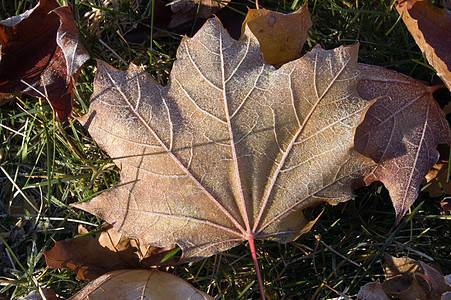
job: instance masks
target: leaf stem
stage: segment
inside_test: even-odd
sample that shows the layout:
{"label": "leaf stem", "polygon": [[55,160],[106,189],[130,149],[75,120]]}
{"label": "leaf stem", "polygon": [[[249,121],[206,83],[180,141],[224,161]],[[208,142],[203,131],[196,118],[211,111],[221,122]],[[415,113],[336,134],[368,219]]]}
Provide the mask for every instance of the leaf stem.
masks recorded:
{"label": "leaf stem", "polygon": [[248,237],[249,246],[251,253],[252,258],[254,263],[254,267],[256,272],[257,279],[262,300],[266,300],[265,294],[264,291],[263,283],[257,258],[256,253],[255,247],[254,238],[252,234],[249,234]]}
{"label": "leaf stem", "polygon": [[438,85],[430,86],[429,85],[429,89],[431,93],[432,93],[438,90],[446,88],[445,84],[436,84]]}

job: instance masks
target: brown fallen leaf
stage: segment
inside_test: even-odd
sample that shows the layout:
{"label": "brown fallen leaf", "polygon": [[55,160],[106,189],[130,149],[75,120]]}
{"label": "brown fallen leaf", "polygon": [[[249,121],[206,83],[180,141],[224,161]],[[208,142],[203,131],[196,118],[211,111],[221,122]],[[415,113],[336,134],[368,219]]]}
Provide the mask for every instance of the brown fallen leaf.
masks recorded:
{"label": "brown fallen leaf", "polygon": [[43,288],[39,291],[35,291],[37,290],[31,292],[27,295],[18,299],[19,300],[41,300],[43,299],[42,295],[44,295],[46,300],[57,300],[58,298],[56,295],[55,291],[53,289]]}
{"label": "brown fallen leaf", "polygon": [[263,54],[266,64],[278,65],[300,57],[301,49],[305,42],[308,36],[308,31],[312,24],[308,8],[307,0],[300,9],[293,13],[289,14],[285,14],[264,9],[249,9],[242,26],[243,34],[247,25],[260,43],[260,49]]}
{"label": "brown fallen leaf", "polygon": [[[448,161],[440,159],[437,163],[437,164],[433,166],[425,177],[425,181],[428,182],[429,182],[439,177],[441,172],[445,170],[446,169],[448,165]],[[437,196],[433,196],[431,197],[435,197]],[[440,195],[442,194],[441,192]]]}
{"label": "brown fallen leaf", "polygon": [[443,111],[446,115],[451,113],[451,102],[447,104],[443,107]]}
{"label": "brown fallen leaf", "polygon": [[387,295],[383,289],[379,279],[375,282],[368,283],[361,287],[358,293],[357,298],[357,299],[362,300],[390,300],[390,299]]}
{"label": "brown fallen leaf", "polygon": [[[440,154],[439,160],[430,170],[423,181],[423,191],[428,192],[431,197],[439,197],[444,195],[442,194],[451,194],[451,182],[448,177],[448,163],[450,153],[449,152],[450,150],[448,146],[439,145],[438,150]],[[446,114],[446,111],[443,112]]]}
{"label": "brown fallen leaf", "polygon": [[72,110],[72,89],[80,68],[89,57],[87,53],[78,40],[78,30],[73,20],[69,7],[60,7],[55,0],[41,0],[36,7],[22,14],[0,22],[0,38],[1,48],[0,73],[0,93],[4,94],[23,93],[33,96],[47,98],[57,117],[61,121],[66,121]]}
{"label": "brown fallen leaf", "polygon": [[358,89],[360,96],[365,99],[381,98],[369,109],[364,120],[357,129],[355,137],[355,149],[379,163],[375,169],[365,177],[365,183],[369,184],[375,181],[381,181],[389,191],[395,209],[398,222],[405,214],[417,197],[422,180],[440,157],[436,147],[440,144],[451,144],[451,134],[449,125],[442,111],[432,95],[433,89],[410,77],[381,67],[359,64],[360,79]]}
{"label": "brown fallen leaf", "polygon": [[[28,215],[35,216],[39,213],[38,204],[35,198],[32,193],[23,193],[28,198],[24,199],[22,196],[10,197],[9,200],[6,196],[2,204],[8,208],[8,215],[13,219],[19,220],[23,218]],[[9,196],[8,193],[4,193]]]}
{"label": "brown fallen leaf", "polygon": [[448,177],[448,160],[439,160],[437,164],[433,166],[433,167],[426,176],[426,178],[423,182],[423,185],[428,185],[422,190],[429,193],[430,197],[438,197],[443,196],[443,194],[451,195],[451,181]]}
{"label": "brown fallen leaf", "polygon": [[[214,0],[203,1],[193,0],[180,1],[169,6],[167,5],[171,1],[159,0],[155,0],[154,27],[154,36],[166,35],[165,31],[175,32],[179,34],[191,36],[200,29],[207,19],[214,16],[220,19],[226,29],[233,38],[239,39],[241,32],[241,25],[244,20],[248,6],[253,6],[254,4],[248,0],[239,0],[218,2]],[[124,38],[131,43],[143,43],[150,37],[151,31],[151,10],[147,16],[133,25],[131,29],[124,34]],[[196,12],[199,6],[199,13]]]}
{"label": "brown fallen leaf", "polygon": [[[109,271],[124,269],[134,269],[161,266],[161,262],[169,250],[150,246],[145,246],[138,240],[131,239],[124,236],[116,231],[110,226],[108,230],[95,235],[91,235],[77,238],[73,238],[57,242],[53,248],[49,250],[43,250],[47,265],[52,268],[64,268],[77,271],[77,280],[92,280]],[[86,234],[87,230],[82,227],[79,230],[79,234]]]}
{"label": "brown fallen leaf", "polygon": [[451,199],[450,197],[446,197],[448,198],[443,199],[440,204],[443,210],[447,211],[451,211]]}
{"label": "brown fallen leaf", "polygon": [[384,255],[384,262],[383,266],[386,280],[382,283],[382,287],[387,295],[399,298],[400,297],[405,297],[408,299],[415,299],[416,296],[421,297],[417,299],[424,299],[425,296],[424,291],[421,287],[419,282],[415,278],[415,274],[418,272],[422,272],[419,262],[407,257],[396,258],[386,253]]}
{"label": "brown fallen leaf", "polygon": [[447,282],[446,278],[440,271],[433,267],[421,261],[420,262],[421,267],[424,271],[424,275],[423,273],[415,274],[425,280],[428,286],[427,292],[430,299],[435,299],[440,297],[444,294],[451,291],[451,285]]}
{"label": "brown fallen leaf", "polygon": [[351,185],[375,164],[352,149],[354,131],[371,103],[358,97],[355,87],[357,83],[356,69],[358,45],[326,51],[317,47],[303,57],[285,64],[278,69],[265,64],[255,37],[248,28],[240,42],[232,39],[217,19],[210,19],[193,38],[184,38],[179,48],[168,86],[159,86],[150,75],[133,64],[127,71],[119,71],[99,60],[90,112],[80,119],[100,146],[107,151],[121,170],[121,184],[88,202],[74,205],[106,220],[125,235],[142,239],[146,243],[161,247],[177,244],[183,249],[183,260],[207,257],[248,240],[256,264],[254,239],[271,239],[284,243],[292,241],[307,230],[311,224],[302,214],[303,209],[321,202],[336,204],[352,198]]}
{"label": "brown fallen leaf", "polygon": [[[141,44],[148,40],[151,35],[151,19],[152,10],[150,10],[148,15],[144,16],[141,20],[133,24],[132,28],[131,28],[123,35],[126,41],[130,43]],[[154,8],[154,26],[153,30],[155,31],[159,29],[162,30],[168,30],[171,19],[171,9],[164,0],[156,0],[153,2]]]}
{"label": "brown fallen leaf", "polygon": [[182,0],[178,1],[165,1],[170,3],[171,15],[171,20],[168,26],[170,28],[174,28],[183,24],[191,21],[197,18],[209,18],[211,17],[224,6],[227,5],[230,0],[221,1],[209,0]]}
{"label": "brown fallen leaf", "polygon": [[198,290],[193,287],[185,281],[171,274],[155,270],[120,270],[105,274],[91,282],[75,295],[68,300],[80,300],[84,299],[95,300],[102,300],[106,299],[113,300],[136,299],[169,300],[183,300],[187,299],[194,300],[214,300],[209,295]]}
{"label": "brown fallen leaf", "polygon": [[436,299],[440,299],[441,295],[451,290],[451,286],[445,282],[445,277],[436,269],[428,265],[423,262],[414,260],[406,257],[396,258],[385,253],[384,271],[386,280],[382,283],[382,287],[387,295],[401,300],[420,299],[431,300]]}
{"label": "brown fallen leaf", "polygon": [[451,290],[451,282],[447,279],[451,276],[444,277],[438,270],[420,261],[417,261],[407,257],[396,258],[384,253],[384,266],[385,280],[381,285],[378,281],[364,285],[360,290],[358,294],[358,299],[366,300],[387,299],[412,300],[416,299],[427,300],[445,299]]}
{"label": "brown fallen leaf", "polygon": [[436,69],[437,74],[451,91],[451,12],[445,8],[441,9],[425,0],[407,0],[405,1],[398,1],[396,8],[401,15],[402,13],[402,18],[408,29],[414,38],[420,49],[424,52],[429,63]]}

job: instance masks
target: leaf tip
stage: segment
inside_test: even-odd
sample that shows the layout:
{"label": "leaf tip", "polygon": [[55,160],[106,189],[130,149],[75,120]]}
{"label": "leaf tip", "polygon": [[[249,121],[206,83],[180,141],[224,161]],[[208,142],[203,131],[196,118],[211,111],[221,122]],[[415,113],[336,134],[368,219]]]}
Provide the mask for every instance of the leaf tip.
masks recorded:
{"label": "leaf tip", "polygon": [[85,203],[74,203],[70,204],[71,207],[79,209],[84,210],[83,206],[85,206]]}
{"label": "leaf tip", "polygon": [[[396,226],[400,223],[402,219],[405,215],[407,213],[407,209],[405,207],[401,209],[400,209],[395,206],[396,216],[396,217],[395,221],[394,226]],[[410,208],[410,205],[409,206]]]}

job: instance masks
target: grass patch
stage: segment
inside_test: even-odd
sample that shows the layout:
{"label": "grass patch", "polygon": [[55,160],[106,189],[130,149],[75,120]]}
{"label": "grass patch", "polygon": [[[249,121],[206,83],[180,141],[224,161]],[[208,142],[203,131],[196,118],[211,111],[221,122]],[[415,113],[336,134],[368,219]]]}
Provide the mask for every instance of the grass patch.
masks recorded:
{"label": "grass patch", "polygon": [[[42,255],[43,249],[51,247],[54,242],[76,235],[78,225],[82,224],[90,230],[98,229],[104,222],[96,217],[71,207],[71,203],[90,200],[119,181],[118,169],[76,120],[61,124],[55,123],[51,109],[47,103],[27,96],[20,96],[0,110],[0,299],[17,299],[34,290],[52,287],[60,297],[67,298],[79,290],[86,283],[77,281],[74,272],[47,268]],[[407,255],[415,259],[438,263],[445,274],[451,273],[451,263],[449,247],[450,215],[443,215],[438,199],[430,199],[427,193],[422,193],[398,228],[393,228],[394,212],[387,192],[381,183],[357,190],[355,199],[334,207],[328,206],[312,231],[293,242],[283,245],[269,241],[257,242],[257,253],[263,276],[268,299],[327,299],[340,297],[331,288],[349,296],[355,295],[361,286],[382,277],[381,259],[384,252],[396,256]],[[309,4],[313,25],[304,52],[319,44],[328,49],[347,44],[360,43],[359,61],[387,67],[428,82],[434,82],[436,76],[388,1],[311,0]],[[141,45],[129,44],[122,38],[125,33],[151,9],[147,1],[68,0],[80,29],[83,43],[93,58],[101,59],[118,68],[124,69],[132,62],[145,68],[161,84],[166,84],[181,36],[177,34],[156,38]],[[246,244],[201,261],[178,266],[168,270],[187,280],[196,287],[219,299],[256,299],[258,292],[252,260]],[[87,112],[96,66],[94,59],[84,65],[75,90],[74,116],[80,116]],[[35,1],[1,1],[1,19],[21,13],[34,6]],[[298,2],[267,0],[261,6],[290,13],[304,3]],[[449,93],[442,91],[440,103],[444,106],[450,99]],[[314,217],[323,207],[317,207],[308,212]]]}

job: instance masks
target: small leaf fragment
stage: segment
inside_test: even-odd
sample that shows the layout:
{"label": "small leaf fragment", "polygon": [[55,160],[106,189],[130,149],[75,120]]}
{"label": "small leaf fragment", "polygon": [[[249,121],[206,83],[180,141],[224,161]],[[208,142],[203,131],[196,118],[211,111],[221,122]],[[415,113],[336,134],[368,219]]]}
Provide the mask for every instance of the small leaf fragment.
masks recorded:
{"label": "small leaf fragment", "polygon": [[213,300],[213,298],[207,294],[196,289],[185,281],[175,276],[168,273],[155,270],[119,270],[105,274],[91,282],[75,295],[68,300],[102,300],[106,299],[111,300],[136,299],[169,300],[183,300],[187,299],[194,300]]}
{"label": "small leaf fragment", "polygon": [[380,282],[379,279],[375,282],[368,283],[361,287],[358,293],[357,298],[357,299],[362,300],[390,300],[390,299],[384,291]]}
{"label": "small leaf fragment", "polygon": [[439,160],[432,168],[426,176],[425,181],[424,179],[423,184],[427,186],[422,191],[428,192],[430,197],[434,197],[432,198],[443,196],[443,194],[451,194],[451,181],[448,177],[448,160]]}
{"label": "small leaf fragment", "polygon": [[447,211],[451,211],[451,198],[449,197],[447,197],[442,200],[440,204],[443,210]]}
{"label": "small leaf fragment", "polygon": [[41,300],[44,298],[41,296],[44,295],[46,300],[57,300],[58,298],[56,295],[55,291],[53,289],[45,288],[41,288],[41,290],[39,291],[35,290],[31,292],[27,295],[18,299],[19,300]]}

